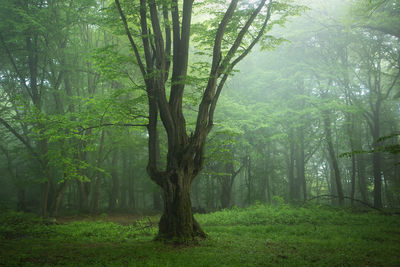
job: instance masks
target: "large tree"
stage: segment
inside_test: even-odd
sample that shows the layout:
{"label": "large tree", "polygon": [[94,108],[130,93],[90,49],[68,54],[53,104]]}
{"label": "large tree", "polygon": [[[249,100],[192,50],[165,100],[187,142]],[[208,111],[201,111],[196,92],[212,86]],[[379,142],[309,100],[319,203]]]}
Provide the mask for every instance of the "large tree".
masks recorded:
{"label": "large tree", "polygon": [[[147,169],[149,177],[163,189],[164,211],[159,223],[159,231],[158,238],[186,242],[198,237],[207,237],[193,216],[190,195],[191,184],[204,165],[204,149],[207,136],[213,126],[215,108],[222,89],[232,70],[251,50],[261,40],[271,43],[278,39],[264,35],[275,24],[283,24],[287,17],[298,13],[301,8],[291,5],[286,1],[276,2],[271,0],[249,1],[201,1],[204,9],[218,11],[214,13],[203,14],[201,18],[207,17],[213,23],[203,24],[207,31],[202,31],[205,40],[210,40],[211,64],[207,81],[199,103],[197,117],[193,131],[188,132],[183,109],[183,99],[188,73],[193,6],[193,0],[167,0],[163,1],[149,0],[140,0],[140,4],[136,4],[132,1],[122,2],[114,0],[142,75],[148,98],[148,132],[149,138],[148,143],[149,159]],[[157,126],[159,114],[166,133],[168,144],[165,169],[161,170],[158,161],[159,155]],[[136,39],[135,31],[129,25],[129,19],[132,15],[140,21],[139,40]],[[274,11],[274,20],[269,19]]]}

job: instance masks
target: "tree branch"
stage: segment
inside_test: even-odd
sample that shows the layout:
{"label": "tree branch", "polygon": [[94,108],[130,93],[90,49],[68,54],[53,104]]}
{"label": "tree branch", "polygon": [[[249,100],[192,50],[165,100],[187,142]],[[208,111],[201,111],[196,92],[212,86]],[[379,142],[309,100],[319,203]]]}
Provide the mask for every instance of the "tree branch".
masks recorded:
{"label": "tree branch", "polygon": [[30,97],[32,98],[32,94],[28,86],[26,85],[25,80],[21,74],[21,73],[17,67],[15,62],[10,51],[9,50],[5,42],[1,33],[0,32],[0,37],[1,43],[2,43],[5,50],[10,60],[10,61],[14,68],[19,78],[22,85],[26,90]]}
{"label": "tree branch", "polygon": [[[246,22],[242,29],[240,31],[234,42],[221,64],[224,72],[226,68],[227,68],[231,59],[234,55],[239,47],[245,35],[255,19],[265,4],[266,0],[262,0],[258,6],[254,11]],[[269,17],[267,16],[265,23],[269,20]],[[262,28],[265,28],[264,24]]]}
{"label": "tree branch", "polygon": [[[221,46],[224,34],[227,26],[233,15],[238,3],[238,0],[232,0],[225,14],[218,27],[216,35],[214,42],[213,52],[212,67],[211,65],[210,75],[206,89],[203,95],[202,100],[199,106],[199,111],[198,113],[196,127],[194,136],[198,139],[200,138],[200,131],[208,125],[207,119],[209,110],[209,106],[211,102],[214,95],[217,79],[217,75],[221,60]],[[197,143],[201,140],[196,140]]]}
{"label": "tree branch", "polygon": [[[224,75],[218,86],[216,93],[212,100],[211,106],[210,106],[208,127],[211,127],[213,122],[213,118],[216,105],[220,95],[222,88],[228,77],[229,72],[234,68],[236,64],[240,62],[244,57],[248,55],[248,54],[259,40],[264,33],[266,27],[271,15],[271,8],[272,0],[271,0],[268,6],[267,15],[263,23],[262,27],[247,49],[241,54],[229,65],[228,70],[224,70]],[[224,67],[223,64],[222,67]]]}
{"label": "tree branch", "polygon": [[135,55],[137,61],[143,77],[146,77],[146,71],[142,62],[139,52],[131,34],[128,26],[126,18],[121,8],[119,0],[115,0],[115,3],[119,12],[121,18],[123,22],[125,30],[131,45],[134,51]]}
{"label": "tree branch", "polygon": [[3,119],[0,116],[0,123],[2,123],[14,136],[24,144],[29,151],[41,164],[42,165],[44,165],[42,161],[40,156],[26,140],[13,128]]}
{"label": "tree branch", "polygon": [[[142,40],[145,57],[146,64],[147,74],[151,74],[153,71],[153,61],[151,51],[150,53],[151,42],[149,42],[149,37],[150,33],[148,30],[147,21],[147,17],[146,0],[140,0],[140,22],[141,28]],[[144,76],[145,82],[148,82],[145,80],[150,78]]]}

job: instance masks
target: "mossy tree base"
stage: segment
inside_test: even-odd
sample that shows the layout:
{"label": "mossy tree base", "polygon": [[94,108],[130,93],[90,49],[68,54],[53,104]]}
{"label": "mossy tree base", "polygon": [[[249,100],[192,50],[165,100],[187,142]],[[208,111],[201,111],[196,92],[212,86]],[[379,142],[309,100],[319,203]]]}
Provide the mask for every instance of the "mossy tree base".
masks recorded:
{"label": "mossy tree base", "polygon": [[178,175],[179,176],[173,176],[166,180],[166,182],[163,187],[164,205],[164,211],[159,223],[159,232],[156,238],[156,240],[171,242],[177,244],[184,244],[196,242],[199,239],[203,239],[207,236],[199,224],[194,218],[192,208],[190,197],[190,182],[192,179]]}

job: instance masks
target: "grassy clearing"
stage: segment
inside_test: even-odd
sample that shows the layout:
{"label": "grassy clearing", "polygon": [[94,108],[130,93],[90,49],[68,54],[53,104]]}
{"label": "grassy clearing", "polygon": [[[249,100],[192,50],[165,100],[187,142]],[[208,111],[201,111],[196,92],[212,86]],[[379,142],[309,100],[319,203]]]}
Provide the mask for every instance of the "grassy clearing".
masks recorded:
{"label": "grassy clearing", "polygon": [[98,221],[78,221],[59,224],[48,224],[30,215],[18,213],[5,213],[0,216],[0,265],[9,266],[224,266],[382,266],[400,266],[400,218],[396,216],[387,216],[375,213],[356,214],[345,210],[314,206],[305,208],[291,207],[286,205],[274,206],[255,205],[246,209],[235,209],[195,216],[209,235],[208,239],[196,246],[184,247],[174,247],[151,241],[157,230],[153,218],[144,218],[130,225],[123,225],[110,222],[108,217]]}

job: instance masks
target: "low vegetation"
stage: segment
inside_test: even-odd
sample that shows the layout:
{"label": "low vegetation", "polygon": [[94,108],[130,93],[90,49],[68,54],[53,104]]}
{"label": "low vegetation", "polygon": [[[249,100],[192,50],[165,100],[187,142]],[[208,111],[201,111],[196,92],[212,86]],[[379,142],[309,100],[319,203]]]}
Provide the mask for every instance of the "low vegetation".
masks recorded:
{"label": "low vegetation", "polygon": [[287,205],[268,206],[262,205],[255,205],[245,209],[234,208],[209,214],[197,214],[196,218],[210,237],[196,245],[186,246],[172,246],[153,241],[157,231],[157,217],[144,217],[127,225],[112,222],[113,216],[105,214],[100,215],[97,221],[85,221],[81,218],[77,221],[60,221],[43,220],[33,215],[14,212],[3,212],[0,216],[0,266],[7,266],[274,266],[278,265],[293,266],[400,266],[400,221],[397,215],[387,215],[372,211],[356,211],[316,205],[294,207]]}

